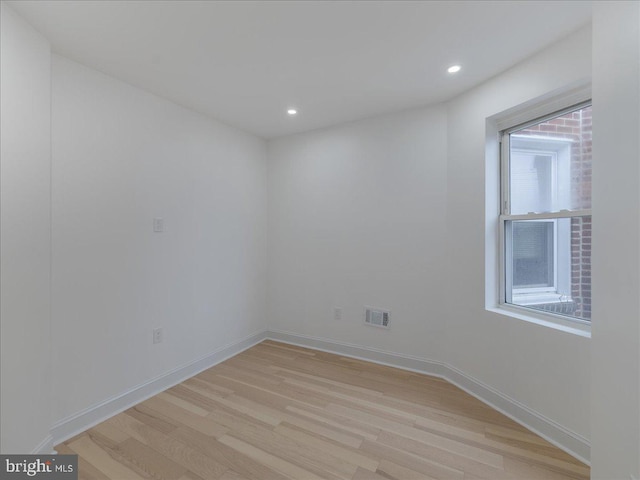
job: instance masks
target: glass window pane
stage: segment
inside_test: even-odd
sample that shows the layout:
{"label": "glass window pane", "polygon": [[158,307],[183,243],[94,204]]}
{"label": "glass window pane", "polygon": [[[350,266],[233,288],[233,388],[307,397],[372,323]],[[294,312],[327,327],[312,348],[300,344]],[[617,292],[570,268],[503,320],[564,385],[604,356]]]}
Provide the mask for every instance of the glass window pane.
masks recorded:
{"label": "glass window pane", "polygon": [[546,220],[522,220],[505,222],[506,246],[506,274],[507,302],[512,304],[587,320],[591,320],[591,216],[584,216]]}
{"label": "glass window pane", "polygon": [[554,274],[554,221],[515,221],[512,226],[513,278],[513,289],[555,287]]}
{"label": "glass window pane", "polygon": [[554,212],[565,210],[591,209],[591,167],[592,163],[591,142],[592,115],[590,106],[543,121],[510,134],[509,175],[511,214]]}

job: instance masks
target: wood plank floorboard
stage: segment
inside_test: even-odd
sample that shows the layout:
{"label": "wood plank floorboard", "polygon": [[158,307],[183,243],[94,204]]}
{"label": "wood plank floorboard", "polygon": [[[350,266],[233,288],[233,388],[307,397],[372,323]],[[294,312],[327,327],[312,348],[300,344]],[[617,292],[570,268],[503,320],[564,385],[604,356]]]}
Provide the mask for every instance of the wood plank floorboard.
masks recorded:
{"label": "wood plank floorboard", "polygon": [[532,480],[589,479],[590,468],[445,380],[273,341],[266,341],[161,393],[56,446],[58,453],[79,454],[79,479],[133,480],[138,479],[175,480],[410,480],[418,479],[455,480]]}

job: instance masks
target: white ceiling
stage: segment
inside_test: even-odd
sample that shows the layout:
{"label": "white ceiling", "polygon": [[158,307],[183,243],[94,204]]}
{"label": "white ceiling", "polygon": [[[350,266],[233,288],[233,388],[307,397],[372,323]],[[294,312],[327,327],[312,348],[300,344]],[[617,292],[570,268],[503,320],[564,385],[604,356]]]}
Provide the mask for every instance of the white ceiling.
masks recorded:
{"label": "white ceiling", "polygon": [[[314,1],[135,1],[36,0],[8,2],[29,22],[51,41],[54,51],[165,98],[265,138],[309,130],[377,114],[444,101],[480,83],[591,21],[591,2],[574,0],[564,1]],[[464,69],[454,76],[446,73],[446,67],[459,62]],[[295,117],[286,116],[286,108],[294,106],[301,112]]]}

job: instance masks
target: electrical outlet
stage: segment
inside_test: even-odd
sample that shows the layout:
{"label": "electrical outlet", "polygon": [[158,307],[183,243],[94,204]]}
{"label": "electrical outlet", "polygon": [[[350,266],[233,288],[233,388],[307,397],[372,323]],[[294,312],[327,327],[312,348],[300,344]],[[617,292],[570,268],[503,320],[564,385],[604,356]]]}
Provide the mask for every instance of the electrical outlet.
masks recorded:
{"label": "electrical outlet", "polygon": [[342,308],[336,307],[334,307],[334,320],[342,320]]}
{"label": "electrical outlet", "polygon": [[164,230],[164,222],[163,218],[154,218],[153,221],[153,231],[156,233],[162,233]]}
{"label": "electrical outlet", "polygon": [[162,328],[157,328],[153,329],[153,343],[156,344],[161,343],[163,340],[163,332]]}

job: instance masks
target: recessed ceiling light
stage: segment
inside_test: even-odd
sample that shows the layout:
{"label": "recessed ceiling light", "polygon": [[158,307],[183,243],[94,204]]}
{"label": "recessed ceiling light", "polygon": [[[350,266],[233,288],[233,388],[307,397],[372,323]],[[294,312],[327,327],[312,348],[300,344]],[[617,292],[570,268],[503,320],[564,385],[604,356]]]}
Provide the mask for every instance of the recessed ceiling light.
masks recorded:
{"label": "recessed ceiling light", "polygon": [[456,73],[460,71],[461,70],[461,66],[459,65],[453,65],[447,69],[448,73]]}
{"label": "recessed ceiling light", "polygon": [[292,108],[287,110],[288,115],[292,116],[297,114],[298,113],[296,109],[295,109]]}

